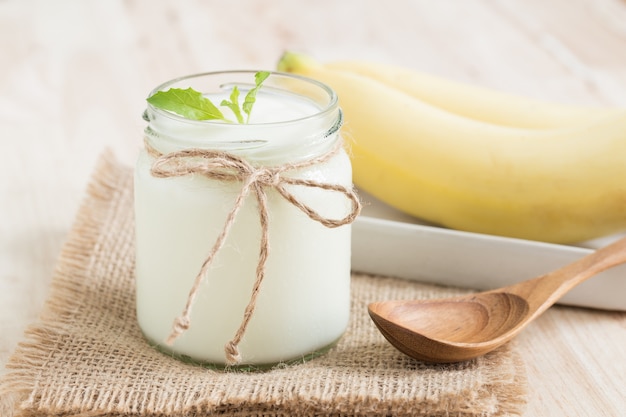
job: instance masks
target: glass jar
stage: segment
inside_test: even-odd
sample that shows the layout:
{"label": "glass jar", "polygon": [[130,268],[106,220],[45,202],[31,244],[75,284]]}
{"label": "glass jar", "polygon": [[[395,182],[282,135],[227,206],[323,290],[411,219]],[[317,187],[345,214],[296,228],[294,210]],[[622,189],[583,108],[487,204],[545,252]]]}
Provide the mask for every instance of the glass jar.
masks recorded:
{"label": "glass jar", "polygon": [[[141,330],[152,344],[174,356],[202,364],[219,366],[264,367],[279,363],[303,360],[321,353],[334,344],[346,329],[350,308],[350,275],[351,221],[358,212],[358,202],[352,191],[350,160],[342,147],[339,131],[342,118],[335,93],[328,87],[316,81],[288,74],[272,73],[258,92],[249,123],[245,124],[190,120],[148,104],[144,119],[148,122],[145,132],[146,149],[140,153],[135,170],[136,264],[137,316]],[[212,98],[217,105],[237,85],[243,96],[248,88],[254,87],[254,71],[228,71],[189,76],[170,81],[156,88],[151,94],[171,88],[193,88]],[[216,155],[239,161],[248,168],[222,166],[215,160]],[[187,323],[171,338],[173,323],[185,310]],[[258,192],[266,198],[266,220],[262,219],[263,205]],[[228,345],[237,349],[238,357],[228,357]],[[249,187],[248,195],[241,195],[246,183]],[[251,175],[264,180],[257,182],[250,180]]]}

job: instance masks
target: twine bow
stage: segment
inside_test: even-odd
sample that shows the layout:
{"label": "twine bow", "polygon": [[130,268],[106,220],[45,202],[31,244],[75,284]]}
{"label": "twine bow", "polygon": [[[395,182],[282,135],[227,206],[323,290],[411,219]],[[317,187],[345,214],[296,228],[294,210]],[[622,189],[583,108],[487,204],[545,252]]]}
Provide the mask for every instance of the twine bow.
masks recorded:
{"label": "twine bow", "polygon": [[[199,174],[213,180],[242,183],[242,187],[235,201],[234,206],[228,214],[225,224],[196,276],[181,315],[175,319],[172,331],[166,341],[169,346],[184,332],[190,327],[191,321],[190,314],[201,283],[216,255],[224,244],[238,212],[249,194],[253,193],[257,199],[261,228],[260,252],[256,272],[256,279],[240,325],[235,335],[225,346],[226,364],[235,365],[241,362],[241,357],[238,347],[256,307],[256,301],[265,273],[265,266],[270,249],[268,232],[269,216],[266,191],[268,187],[275,189],[282,197],[305,213],[310,218],[329,228],[333,228],[352,223],[360,213],[361,205],[354,190],[340,185],[284,176],[284,172],[321,164],[329,160],[340,151],[342,144],[339,140],[335,147],[325,154],[303,162],[272,167],[255,167],[241,157],[221,151],[202,149],[187,149],[166,154],[161,154],[146,142],[145,146],[149,154],[156,158],[151,168],[151,175],[161,178]],[[340,219],[325,218],[312,208],[303,203],[287,190],[286,186],[303,186],[337,192],[345,195],[351,203],[351,210],[346,216]]]}

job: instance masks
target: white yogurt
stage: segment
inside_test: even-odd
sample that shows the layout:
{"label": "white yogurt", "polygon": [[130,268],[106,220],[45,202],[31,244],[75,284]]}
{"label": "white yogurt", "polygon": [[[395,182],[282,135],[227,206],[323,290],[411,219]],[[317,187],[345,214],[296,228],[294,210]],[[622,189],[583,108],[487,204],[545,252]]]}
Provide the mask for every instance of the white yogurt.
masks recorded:
{"label": "white yogurt", "polygon": [[[224,246],[217,254],[195,300],[191,313],[191,326],[170,346],[165,344],[175,319],[182,312],[194,279],[222,229],[241,187],[240,183],[222,183],[197,174],[170,178],[156,178],[149,173],[154,158],[143,151],[138,159],[135,175],[136,255],[137,312],[139,324],[147,339],[162,349],[198,362],[220,365],[225,363],[224,345],[232,339],[240,325],[255,280],[259,254],[261,228],[256,200],[251,193],[238,214]],[[267,189],[270,216],[269,227],[270,251],[265,275],[252,318],[239,345],[243,365],[265,365],[294,360],[319,352],[337,340],[345,330],[349,318],[350,252],[350,225],[330,229],[311,219],[272,189]],[[323,88],[306,81],[290,80],[286,87],[281,75],[272,75],[258,94],[249,125],[191,121],[148,107],[147,142],[162,154],[189,147],[216,148],[242,156],[255,165],[275,165],[304,160],[327,152],[339,138],[337,131],[326,136],[340,116],[334,95]],[[351,205],[345,196],[331,191],[299,186],[289,188],[298,199],[329,218],[340,219],[350,211]],[[287,175],[351,187],[351,167],[347,155],[342,151],[326,163],[302,169]],[[315,93],[301,96],[275,90],[280,88],[302,91],[302,86]],[[194,85],[196,76],[183,81]],[[210,78],[218,75],[204,75],[197,78]],[[237,74],[226,73],[226,79]],[[215,104],[221,101],[213,96]]]}

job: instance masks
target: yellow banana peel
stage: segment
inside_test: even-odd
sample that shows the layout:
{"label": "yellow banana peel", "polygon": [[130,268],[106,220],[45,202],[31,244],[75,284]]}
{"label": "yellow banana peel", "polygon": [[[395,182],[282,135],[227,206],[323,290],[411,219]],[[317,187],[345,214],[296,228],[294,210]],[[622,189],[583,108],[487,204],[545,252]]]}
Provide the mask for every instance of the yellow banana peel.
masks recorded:
{"label": "yellow banana peel", "polygon": [[[337,92],[346,121],[344,130],[352,140],[351,151],[355,184],[386,203],[414,216],[454,229],[557,243],[574,243],[626,230],[626,109],[587,109],[544,103],[536,105],[554,109],[550,112],[559,116],[551,119],[512,126],[497,122],[498,116],[478,118],[460,110],[468,106],[455,104],[454,83],[439,98],[434,89],[422,99],[414,88],[408,91],[404,88],[408,82],[396,84],[368,68],[360,72],[352,65],[347,69],[338,64],[324,65],[305,55],[286,53],[279,62],[278,69],[311,77],[327,84]],[[498,96],[498,107],[512,106],[503,112],[514,116],[510,120],[528,120],[532,115],[522,103],[526,99],[495,94],[484,103],[492,102]],[[474,96],[493,94],[490,90],[471,90]],[[413,83],[425,82],[424,74],[416,73]],[[460,87],[459,103],[466,99],[466,90]],[[410,79],[410,71],[403,76]],[[543,119],[548,112],[540,112]]]}
{"label": "yellow banana peel", "polygon": [[529,98],[456,81],[401,67],[372,62],[356,61],[336,61],[324,65],[329,69],[349,72],[378,80],[392,88],[400,90],[430,104],[459,115],[490,123],[506,126],[525,128],[546,128],[561,127],[603,117],[618,111],[613,108],[568,105]]}

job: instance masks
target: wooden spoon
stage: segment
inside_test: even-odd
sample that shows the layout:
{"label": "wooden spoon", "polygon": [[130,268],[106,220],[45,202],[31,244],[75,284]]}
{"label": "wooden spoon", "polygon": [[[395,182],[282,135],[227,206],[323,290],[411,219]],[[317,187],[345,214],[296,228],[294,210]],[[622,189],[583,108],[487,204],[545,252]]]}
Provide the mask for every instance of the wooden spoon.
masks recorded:
{"label": "wooden spoon", "polygon": [[468,360],[490,352],[510,340],[567,292],[590,277],[604,270],[626,262],[626,237],[615,242],[553,272],[503,288],[451,298],[427,300],[400,300],[376,302],[369,305],[368,310],[371,318],[388,341],[400,351],[418,360],[442,363]]}

